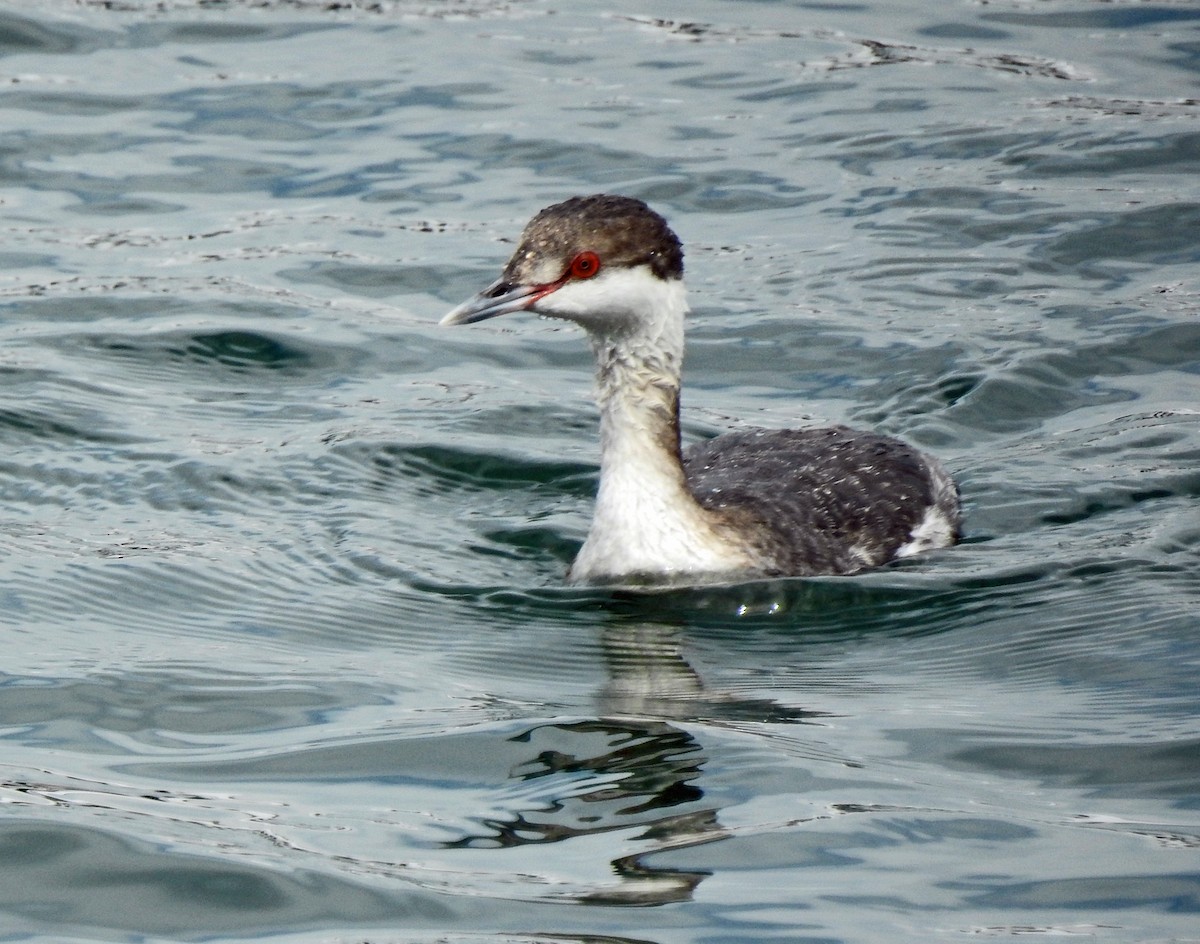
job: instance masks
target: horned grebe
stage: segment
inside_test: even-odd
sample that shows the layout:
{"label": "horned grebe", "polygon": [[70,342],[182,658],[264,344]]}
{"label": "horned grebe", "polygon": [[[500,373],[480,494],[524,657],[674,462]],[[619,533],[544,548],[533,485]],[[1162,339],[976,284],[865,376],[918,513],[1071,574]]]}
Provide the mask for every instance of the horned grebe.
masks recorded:
{"label": "horned grebe", "polygon": [[595,356],[601,440],[600,482],[590,531],[567,576],[571,582],[602,584],[696,584],[754,577],[847,574],[957,541],[960,515],[956,485],[937,460],[896,439],[842,427],[794,430],[749,429],[722,435],[680,452],[679,397],[686,306],[681,243],[664,219],[639,200],[614,194],[573,198],[542,210],[526,226],[517,249],[496,282],[443,317],[442,325],[469,324],[519,310],[576,322],[586,330]]}

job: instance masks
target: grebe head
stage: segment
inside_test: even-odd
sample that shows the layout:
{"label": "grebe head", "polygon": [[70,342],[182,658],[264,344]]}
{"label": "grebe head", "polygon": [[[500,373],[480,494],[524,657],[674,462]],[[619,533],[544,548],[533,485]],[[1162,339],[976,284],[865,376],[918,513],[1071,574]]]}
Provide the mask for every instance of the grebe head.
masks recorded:
{"label": "grebe head", "polygon": [[664,219],[639,200],[625,196],[595,195],[573,198],[543,209],[526,225],[519,246],[496,282],[446,315],[441,325],[469,324],[521,310],[577,322],[594,336],[643,331],[665,312],[680,318],[684,309],[682,283],[683,255],[681,244]]}

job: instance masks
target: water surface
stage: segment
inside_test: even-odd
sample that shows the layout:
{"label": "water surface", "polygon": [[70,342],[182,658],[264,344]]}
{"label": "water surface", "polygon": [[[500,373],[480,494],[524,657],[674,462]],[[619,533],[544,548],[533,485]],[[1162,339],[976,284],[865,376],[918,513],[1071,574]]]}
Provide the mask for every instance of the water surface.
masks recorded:
{"label": "water surface", "polygon": [[[734,3],[562,6],[546,3],[52,3],[0,5],[3,258],[0,310],[0,737],[0,938],[35,941],[930,942],[1044,936],[1119,941],[1200,941],[1200,410],[1200,131],[1200,10],[1190,3]],[[525,220],[545,203],[603,189],[648,199],[685,239],[692,304],[684,409],[688,439],[746,425],[845,422],[903,436],[940,455],[963,485],[968,539],[960,547],[866,575],[638,595],[565,587],[562,575],[586,530],[597,467],[586,345],[569,327],[520,316],[453,331],[435,326],[440,314],[493,279]]]}

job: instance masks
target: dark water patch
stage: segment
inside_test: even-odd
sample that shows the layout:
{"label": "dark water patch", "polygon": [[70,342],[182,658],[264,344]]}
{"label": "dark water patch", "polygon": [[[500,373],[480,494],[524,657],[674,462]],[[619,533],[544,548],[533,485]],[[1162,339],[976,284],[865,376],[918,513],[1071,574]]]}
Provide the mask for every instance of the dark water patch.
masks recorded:
{"label": "dark water patch", "polygon": [[86,27],[82,24],[62,21],[52,22],[24,17],[12,11],[0,12],[0,56],[43,54],[61,55],[66,54],[84,54],[98,48],[102,48],[112,42],[114,34]]}
{"label": "dark water patch", "polygon": [[976,40],[999,40],[1007,38],[1012,34],[1008,31],[1000,30],[975,23],[965,22],[939,23],[922,28],[917,32],[921,35],[937,38]]}
{"label": "dark water patch", "polygon": [[981,19],[990,23],[1060,29],[1134,29],[1167,23],[1182,23],[1200,19],[1200,12],[1181,6],[1147,4],[1132,8],[1104,6],[1085,10],[1054,10],[1046,12],[1004,11],[982,14]]}
{"label": "dark water patch", "polygon": [[103,414],[60,408],[53,410],[35,407],[0,407],[0,440],[12,447],[35,442],[66,444],[87,447],[122,445],[140,441],[136,437],[111,429],[105,429],[109,418]]}
{"label": "dark water patch", "polygon": [[684,80],[675,80],[679,82],[685,82],[690,87],[701,89],[739,92],[739,98],[750,101],[759,100],[758,96],[772,94],[764,91],[747,91],[752,89],[759,90],[767,82],[762,76],[737,72],[708,72],[690,75]]}
{"label": "dark water patch", "polygon": [[994,885],[990,890],[974,892],[968,896],[972,904],[989,908],[1003,908],[1021,911],[1036,909],[1077,909],[1083,911],[1104,913],[1148,909],[1176,914],[1192,914],[1200,911],[1200,874],[1168,873],[1154,875],[1124,874],[1052,879],[1039,882],[991,883],[980,881],[978,885]]}
{"label": "dark water patch", "polygon": [[450,916],[434,896],[411,888],[385,893],[317,872],[278,871],[269,867],[174,851],[144,839],[134,839],[112,831],[29,820],[11,822],[0,840],[0,911],[29,927],[86,928],[191,938],[199,934],[242,933],[254,927],[263,932],[318,927],[329,921],[396,921],[428,927]]}
{"label": "dark water patch", "polygon": [[1080,354],[1086,360],[1097,359],[1096,373],[1104,373],[1134,375],[1151,372],[1156,368],[1171,368],[1200,374],[1200,325],[1189,323],[1169,324],[1151,323],[1107,346],[1091,345]]}
{"label": "dark water patch", "polygon": [[[344,24],[320,19],[261,20],[212,18],[203,19],[179,18],[147,18],[131,21],[113,18],[125,26],[128,41],[133,48],[157,47],[178,44],[184,47],[220,46],[229,43],[248,43],[281,42],[317,32],[337,31],[345,28]],[[194,10],[196,4],[186,4]],[[233,3],[235,9],[242,4]]]}
{"label": "dark water patch", "polygon": [[[156,104],[163,104],[152,97],[106,94],[84,91],[49,91],[42,89],[22,89],[18,87],[5,92],[5,100],[7,107],[17,110],[26,110],[39,114],[48,114],[79,117],[87,117],[153,110]],[[68,144],[73,140],[91,144],[85,151],[92,151],[99,139],[50,137],[46,139],[51,146],[60,142]],[[21,147],[20,153],[28,155],[31,150]]]}
{"label": "dark water patch", "polygon": [[1195,73],[1200,73],[1200,42],[1191,42],[1184,41],[1167,43],[1165,48],[1171,51],[1173,55],[1164,58],[1172,67]]}
{"label": "dark water patch", "polygon": [[33,252],[6,251],[0,253],[0,268],[10,270],[46,268],[52,268],[56,262],[56,257],[52,254]]}
{"label": "dark water patch", "polygon": [[1044,520],[1048,525],[1068,525],[1090,520],[1110,513],[1132,509],[1146,502],[1154,503],[1181,495],[1200,496],[1200,474],[1182,477],[1176,488],[1151,488],[1135,486],[1100,488],[1097,494],[1091,494],[1086,490],[1072,496],[1070,509],[1046,514]]}
{"label": "dark water patch", "polygon": [[[255,375],[276,384],[286,381],[327,384],[354,371],[365,360],[363,352],[355,348],[242,328],[176,331],[147,334],[122,334],[112,333],[65,336],[55,341],[56,347],[108,362],[135,376],[152,377],[166,384],[178,382],[194,383],[198,380],[214,388],[230,382],[243,386]],[[255,320],[263,320],[262,307],[254,307]]]}
{"label": "dark water patch", "polygon": [[[794,101],[799,104],[808,104],[820,96],[831,96],[838,92],[846,92],[851,87],[850,83],[840,84],[823,80],[808,82],[782,82],[773,84],[770,88],[759,91],[744,92],[738,96],[740,100],[749,103],[774,103],[784,101]],[[922,106],[918,106],[913,110],[921,110]]]}
{"label": "dark water patch", "polygon": [[1048,240],[1044,247],[1044,258],[1057,265],[1075,269],[1086,277],[1109,278],[1108,272],[1096,269],[1096,261],[1128,262],[1147,265],[1187,265],[1200,260],[1200,247],[1193,235],[1200,223],[1200,204],[1177,203],[1159,207],[1132,209],[1128,211],[1101,215],[1090,225],[1078,226],[1075,231]]}
{"label": "dark water patch", "polygon": [[496,548],[476,546],[470,549],[472,553],[495,554],[502,556],[507,560],[517,560],[541,563],[552,561],[561,567],[564,573],[578,551],[581,542],[576,538],[565,535],[559,528],[540,526],[532,523],[482,530],[480,535]]}
{"label": "dark water patch", "polygon": [[180,346],[168,345],[165,352],[172,358],[197,361],[206,365],[217,365],[237,371],[254,370],[287,370],[301,372],[311,367],[312,353],[300,349],[294,343],[259,333],[246,331],[225,331],[193,335]]}
{"label": "dark water patch", "polygon": [[[902,371],[882,380],[875,386],[879,393],[889,394],[879,407],[855,411],[856,422],[879,429],[896,426],[897,417],[905,417],[904,435],[932,448],[955,445],[957,439],[949,427],[953,420],[953,409],[976,392],[985,379],[984,375],[965,372],[927,379],[927,375]],[[920,423],[911,421],[920,418]]]}
{"label": "dark water patch", "polygon": [[953,420],[979,430],[996,433],[1010,433],[1037,428],[1046,418],[1059,415],[1064,404],[1053,399],[1070,390],[1068,406],[1078,407],[1100,403],[1112,404],[1129,402],[1134,399],[1130,393],[1111,389],[1081,390],[1055,365],[1044,363],[1030,363],[1006,370],[991,372],[980,380],[969,397],[959,401],[954,407]]}
{"label": "dark water patch", "polygon": [[565,494],[579,495],[579,479],[594,473],[593,467],[577,463],[556,462],[513,455],[504,455],[433,444],[385,445],[358,443],[340,443],[331,452],[355,466],[369,471],[374,487],[386,487],[389,482],[400,478],[420,480],[423,490],[438,493],[485,490],[500,491],[533,489],[552,496],[561,490]]}
{"label": "dark water patch", "polygon": [[1191,499],[1200,495],[1200,472],[1196,472],[1200,451],[1200,418],[1189,414],[1126,417],[1120,422],[1082,437],[1064,451],[1073,461],[1078,472],[1074,487],[1063,488],[1070,506],[1045,515],[1048,524],[1068,524],[1147,503],[1159,503],[1161,508],[1170,508],[1173,499]]}
{"label": "dark water patch", "polygon": [[1194,797],[1194,785],[1200,773],[1200,739],[1187,738],[1167,741],[1149,739],[1136,743],[1088,743],[1053,745],[1005,742],[1000,739],[974,747],[963,747],[950,754],[950,761],[1001,775],[1033,779],[1047,786],[1052,784],[1079,788],[1092,797],[1143,796],[1177,800],[1189,805]]}
{"label": "dark water patch", "polygon": [[77,213],[95,215],[99,217],[108,217],[124,215],[161,214],[177,213],[185,208],[182,204],[144,198],[122,197],[115,199],[94,199],[88,198],[72,209]]}
{"label": "dark water patch", "polygon": [[[1021,168],[1020,177],[1053,180],[1072,177],[1110,178],[1114,175],[1186,173],[1194,173],[1200,170],[1200,135],[1192,131],[1148,137],[1125,134],[1092,141],[1090,147],[1076,155],[1059,148],[1046,153],[1040,149],[1013,154],[1005,158],[1005,162]],[[1194,204],[1178,204],[1182,212],[1194,211]],[[1136,196],[1130,193],[1129,205],[1137,206]],[[1140,208],[1132,212],[1147,212]]]}
{"label": "dark water patch", "polygon": [[[987,370],[970,390],[947,408],[947,420],[975,429],[1009,433],[1035,429],[1048,419],[1060,415],[1065,408],[1134,403],[1153,391],[1158,402],[1180,401],[1173,393],[1170,370],[1193,374],[1200,370],[1195,344],[1200,342],[1200,335],[1192,324],[1159,324],[1129,331],[1108,330],[1109,340],[1080,344],[1070,353],[1048,352],[1020,359],[1017,365]],[[1190,435],[1188,428],[1196,421],[1185,408],[1165,419],[1163,434],[1171,439]],[[903,409],[906,396],[901,390],[879,414],[865,414],[877,420]],[[1158,425],[1154,416],[1138,420],[1138,413],[1112,417],[1113,429],[1125,418],[1141,427]],[[1162,373],[1160,384],[1150,381]]]}

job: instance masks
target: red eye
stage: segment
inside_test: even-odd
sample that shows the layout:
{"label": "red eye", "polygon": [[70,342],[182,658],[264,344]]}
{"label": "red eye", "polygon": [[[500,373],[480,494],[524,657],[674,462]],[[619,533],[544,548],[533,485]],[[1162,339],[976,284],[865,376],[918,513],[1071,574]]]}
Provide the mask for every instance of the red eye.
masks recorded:
{"label": "red eye", "polygon": [[585,251],[578,254],[572,261],[568,270],[571,277],[578,279],[587,279],[596,275],[600,269],[600,260],[597,254],[591,251]]}

